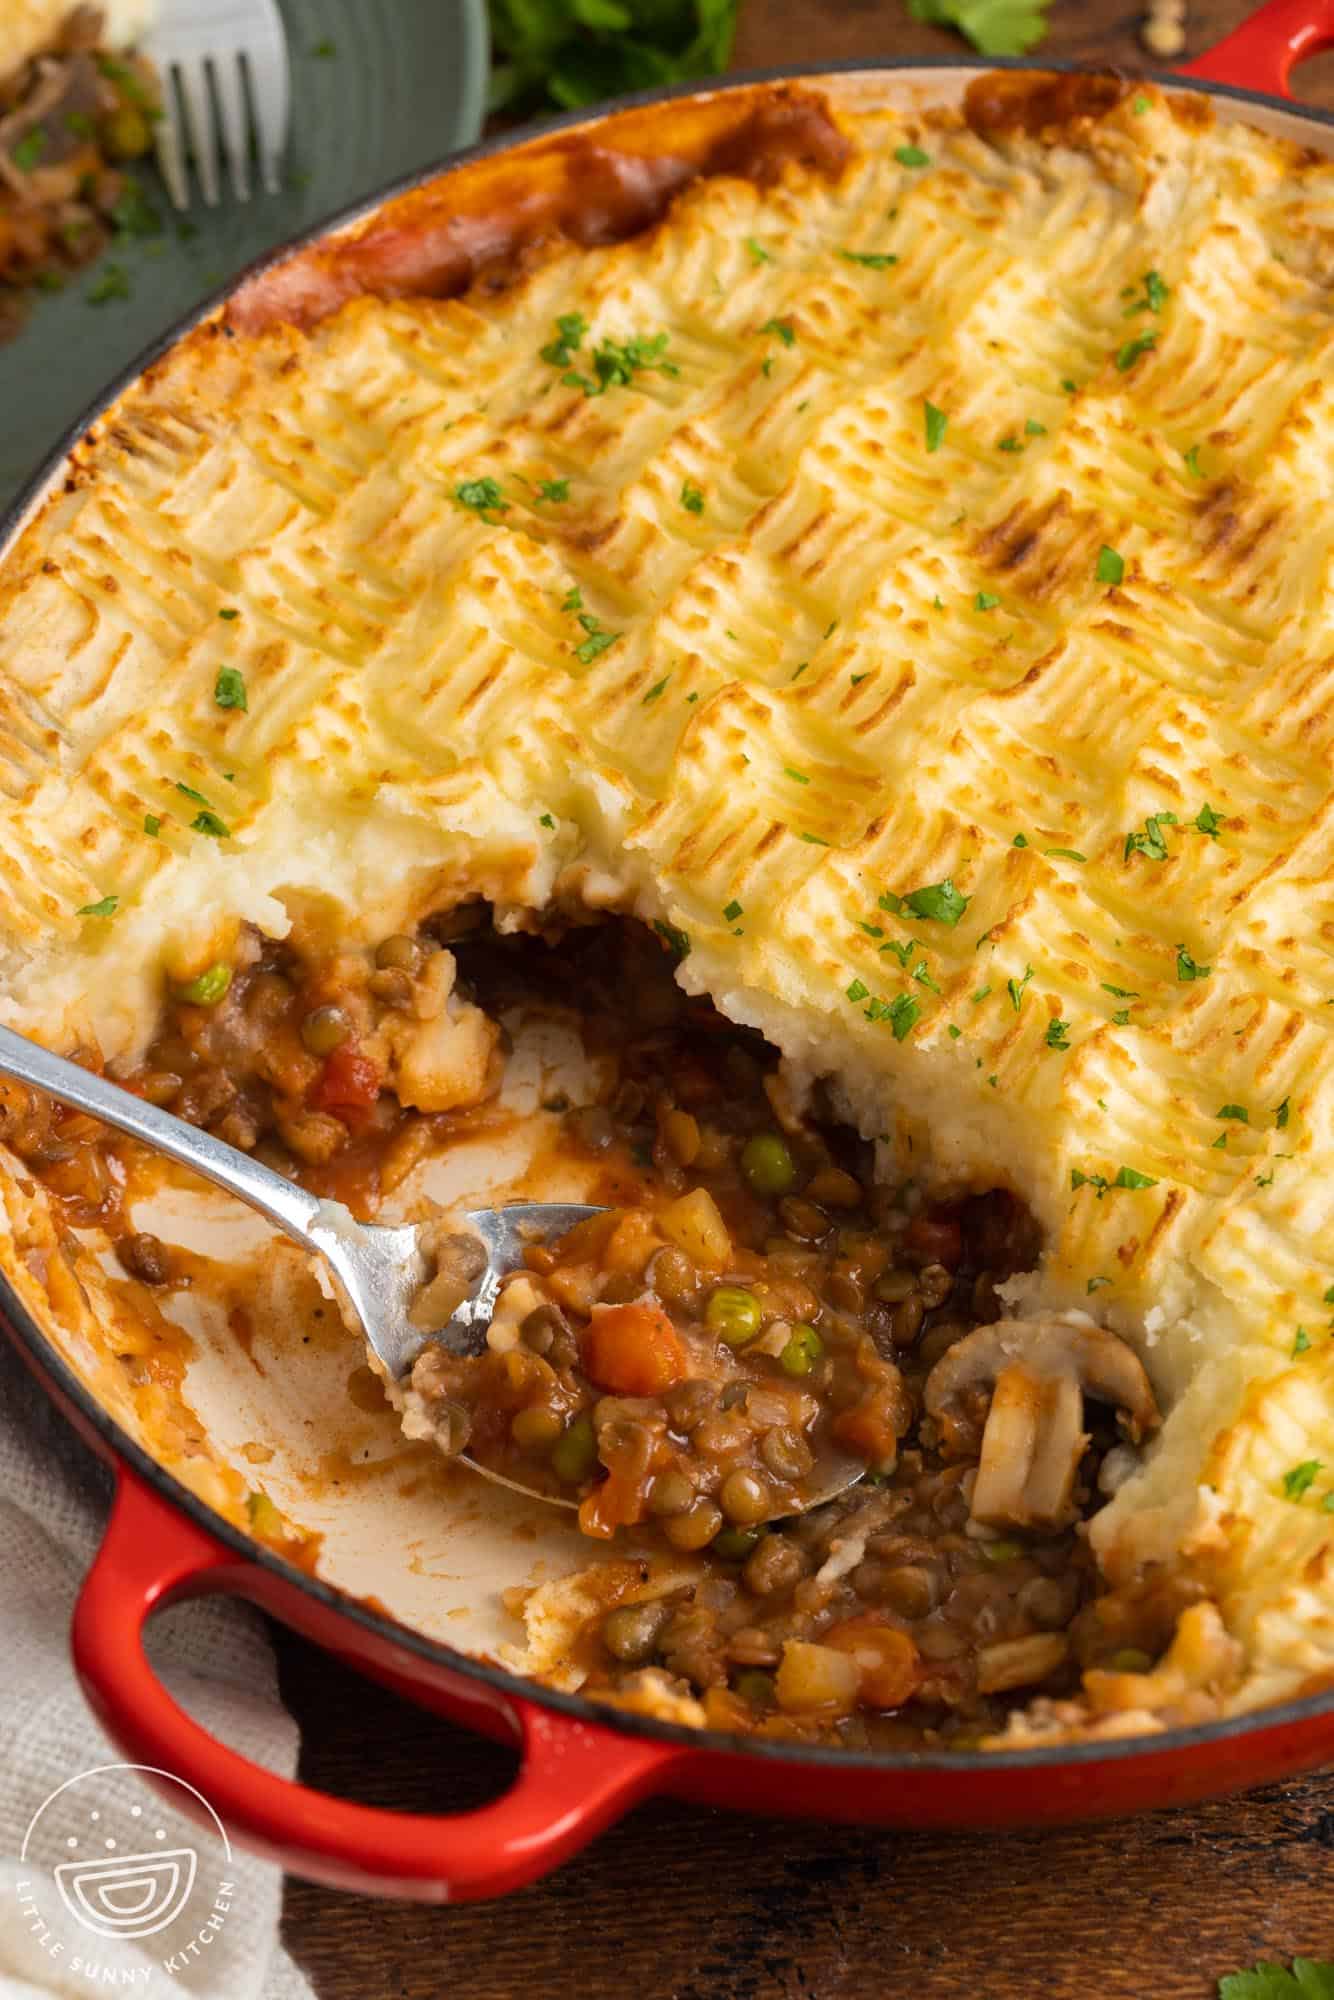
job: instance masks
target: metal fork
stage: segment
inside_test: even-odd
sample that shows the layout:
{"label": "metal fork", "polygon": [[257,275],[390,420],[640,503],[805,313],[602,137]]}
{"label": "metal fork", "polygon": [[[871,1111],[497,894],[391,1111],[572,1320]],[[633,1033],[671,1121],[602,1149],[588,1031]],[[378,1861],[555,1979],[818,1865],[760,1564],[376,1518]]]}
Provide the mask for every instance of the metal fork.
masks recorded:
{"label": "metal fork", "polygon": [[280,165],[290,117],[290,72],[286,36],[276,0],[166,0],[161,17],[144,45],[162,80],[163,114],[157,125],[157,160],[175,209],[185,211],[191,201],[186,156],[192,157],[205,205],[215,207],[220,199],[219,152],[225,152],[233,194],[238,201],[249,200],[252,131],[262,184],[270,194],[281,188]]}

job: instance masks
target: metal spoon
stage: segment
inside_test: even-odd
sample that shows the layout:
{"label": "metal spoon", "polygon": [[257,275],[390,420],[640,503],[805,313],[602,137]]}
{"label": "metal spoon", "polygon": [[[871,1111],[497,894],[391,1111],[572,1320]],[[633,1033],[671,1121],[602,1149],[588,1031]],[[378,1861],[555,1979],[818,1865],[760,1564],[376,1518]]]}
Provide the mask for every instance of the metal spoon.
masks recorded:
{"label": "metal spoon", "polygon": [[[306,1250],[325,1259],[354,1310],[367,1341],[394,1381],[402,1381],[427,1343],[437,1342],[462,1357],[482,1353],[501,1278],[521,1265],[525,1249],[560,1236],[600,1208],[586,1204],[525,1203],[468,1212],[467,1219],[486,1248],[488,1263],[475,1289],[441,1330],[427,1333],[410,1323],[409,1308],[431,1273],[416,1225],[385,1226],[358,1223],[343,1206],[318,1198],[227,1143],[0,1025],[0,1073],[37,1089],[113,1127],[205,1177],[268,1217]],[[865,1464],[847,1457],[822,1458],[802,1483],[804,1511],[837,1496],[865,1474]],[[469,1466],[497,1483],[561,1506],[576,1504],[493,1471],[464,1454]]]}

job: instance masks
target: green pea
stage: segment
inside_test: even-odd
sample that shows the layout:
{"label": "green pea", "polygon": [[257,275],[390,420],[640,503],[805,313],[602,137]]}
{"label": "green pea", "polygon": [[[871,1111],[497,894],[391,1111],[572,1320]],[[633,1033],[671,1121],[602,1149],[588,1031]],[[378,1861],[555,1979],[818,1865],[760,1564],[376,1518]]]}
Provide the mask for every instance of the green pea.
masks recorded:
{"label": "green pea", "polygon": [[746,1142],[740,1157],[741,1171],[752,1191],[762,1196],[781,1196],[791,1191],[796,1181],[796,1168],[790,1151],[784,1140],[775,1132],[755,1136]]}
{"label": "green pea", "polygon": [[550,1461],[554,1472],[562,1482],[572,1485],[580,1484],[590,1476],[597,1462],[596,1436],[591,1416],[585,1412],[574,1416],[552,1449]]}
{"label": "green pea", "polygon": [[734,1684],[734,1691],[754,1708],[771,1708],[775,1702],[775,1684],[772,1676],[760,1670],[749,1670],[739,1675]]}
{"label": "green pea", "polygon": [[755,1338],[761,1328],[762,1308],[757,1297],[751,1291],[735,1286],[724,1286],[713,1290],[704,1312],[707,1327],[730,1347],[742,1348]]}
{"label": "green pea", "polygon": [[716,1535],[712,1544],[713,1551],[728,1561],[742,1562],[746,1559],[761,1539],[763,1531],[759,1528],[726,1527]]}
{"label": "green pea", "polygon": [[985,1559],[995,1564],[1004,1564],[1017,1559],[1024,1554],[1023,1546],[1012,1540],[1002,1538],[992,1541],[983,1541],[978,1544],[981,1553]]}
{"label": "green pea", "polygon": [[793,1328],[791,1336],[779,1355],[779,1362],[783,1372],[792,1377],[801,1377],[809,1374],[824,1352],[824,1344],[814,1327],[806,1323],[798,1323]]}
{"label": "green pea", "polygon": [[197,1006],[211,1007],[219,1003],[228,991],[232,980],[232,967],[224,961],[218,961],[211,965],[194,980],[176,990],[176,996],[180,1001]]}
{"label": "green pea", "polygon": [[1140,1648],[1122,1648],[1110,1657],[1109,1666],[1116,1671],[1128,1673],[1143,1673],[1149,1671],[1153,1665],[1152,1657]]}

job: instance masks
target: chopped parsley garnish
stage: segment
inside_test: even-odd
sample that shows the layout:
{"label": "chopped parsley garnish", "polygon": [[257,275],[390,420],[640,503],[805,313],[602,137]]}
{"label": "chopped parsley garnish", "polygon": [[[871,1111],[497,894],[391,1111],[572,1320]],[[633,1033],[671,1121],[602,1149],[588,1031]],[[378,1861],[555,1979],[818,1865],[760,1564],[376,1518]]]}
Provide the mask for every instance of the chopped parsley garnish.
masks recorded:
{"label": "chopped parsley garnish", "polygon": [[147,814],[144,818],[143,826],[145,834],[151,837],[156,837],[160,834],[161,822],[159,815]]}
{"label": "chopped parsley garnish", "polygon": [[919,168],[930,165],[930,156],[917,145],[906,144],[895,149],[894,157],[902,165],[909,168]]}
{"label": "chopped parsley garnish", "polygon": [[1179,946],[1177,957],[1177,977],[1179,982],[1186,983],[1203,980],[1210,976],[1212,968],[1206,965],[1201,965],[1196,962],[1184,946]]}
{"label": "chopped parsley garnish", "polygon": [[1292,1358],[1296,1358],[1302,1354],[1310,1350],[1312,1344],[1305,1328],[1299,1325],[1297,1328],[1292,1350]]}
{"label": "chopped parsley garnish", "polygon": [[944,440],[948,423],[948,415],[928,400],[923,402],[926,451],[930,453],[936,452]]}
{"label": "chopped parsley garnish", "polygon": [[47,135],[44,125],[36,124],[12,149],[10,155],[13,164],[21,173],[29,173],[37,167],[45,154],[47,143]]}
{"label": "chopped parsley garnish", "polygon": [[85,112],[74,111],[65,115],[64,122],[66,129],[72,136],[87,141],[95,136],[96,129],[93,119]]}
{"label": "chopped parsley garnish", "polygon": [[1315,1459],[1310,1459],[1296,1464],[1283,1475],[1282,1482],[1284,1497],[1293,1502],[1299,1502],[1310,1488],[1323,1467],[1323,1462]]}
{"label": "chopped parsley garnish", "polygon": [[795,341],[795,332],[790,320],[785,319],[771,318],[759,329],[763,333],[772,334],[779,338],[785,346],[791,347]]}
{"label": "chopped parsley garnish", "polygon": [[957,1025],[950,1023],[947,1029],[950,1038],[956,1040],[961,1038],[962,1031]]}
{"label": "chopped parsley garnish", "polygon": [[219,610],[218,617],[222,620],[230,622],[236,620],[239,616],[239,612],[236,608],[230,607],[226,607]]}
{"label": "chopped parsley garnish", "polygon": [[220,709],[247,712],[247,698],[244,677],[238,669],[223,666],[218,672],[215,684],[214,695],[215,704]]}
{"label": "chopped parsley garnish", "polygon": [[1202,807],[1192,824],[1201,833],[1212,839],[1217,839],[1225,822],[1207,802]]}
{"label": "chopped parsley garnish", "polygon": [[1249,1125],[1249,1112],[1247,1108],[1238,1104],[1229,1103],[1223,1105],[1214,1115],[1217,1120],[1229,1120]]}
{"label": "chopped parsley garnish", "polygon": [[940,993],[941,989],[930,974],[926,960],[922,958],[913,969],[912,976],[914,980],[933,992]]}
{"label": "chopped parsley garnish", "polygon": [[1150,110],[1150,101],[1148,97],[1139,93],[1132,102],[1132,110],[1136,116],[1143,116]]}
{"label": "chopped parsley garnish", "polygon": [[1016,848],[1026,848],[1029,844],[1026,835],[1021,832],[1014,836],[1011,845]]}
{"label": "chopped parsley garnish", "polygon": [[583,604],[580,586],[574,585],[560,604],[561,611],[573,612],[580,610]]}
{"label": "chopped parsley garnish", "polygon": [[895,1040],[901,1042],[905,1039],[920,1015],[920,1009],[915,999],[908,995],[899,995],[888,1009],[888,1015]]}
{"label": "chopped parsley garnish", "polygon": [[1078,1169],[1071,1169],[1071,1188],[1074,1192],[1084,1186],[1093,1187],[1097,1199],[1101,1200],[1106,1192],[1120,1189],[1139,1190],[1148,1189],[1157,1185],[1157,1179],[1130,1167],[1122,1166],[1113,1180],[1109,1182],[1104,1176],[1086,1174]]}
{"label": "chopped parsley garnish", "polygon": [[1183,460],[1189,473],[1196,479],[1203,479],[1205,475],[1199,463],[1200,444],[1194,443],[1183,455]]}
{"label": "chopped parsley garnish", "polygon": [[869,997],[869,988],[859,979],[854,979],[846,989],[846,997],[850,1002],[858,1003]]}
{"label": "chopped parsley garnish", "polygon": [[683,961],[689,954],[691,947],[689,935],[682,929],[660,920],[653,920],[653,928],[663,939],[668,946],[677,962]]}
{"label": "chopped parsley garnish", "polygon": [[772,255],[751,235],[743,240],[753,263],[757,265],[774,262]]}
{"label": "chopped parsley garnish", "polygon": [[1145,311],[1160,313],[1169,295],[1170,290],[1156,270],[1151,269],[1143,275],[1143,296],[1131,300],[1124,310],[1124,317],[1131,317]]}
{"label": "chopped parsley garnish", "polygon": [[1101,981],[1102,989],[1115,997],[1122,999],[1134,999],[1140,997],[1139,992],[1128,989],[1123,989],[1113,984]]}
{"label": "chopped parsley garnish", "polygon": [[97,902],[80,907],[77,913],[80,917],[107,918],[113,916],[118,906],[119,898],[114,894],[109,894]]}
{"label": "chopped parsley garnish", "polygon": [[1062,378],[1060,386],[1067,394],[1078,394],[1078,385],[1070,378]]}
{"label": "chopped parsley garnish", "polygon": [[219,816],[209,808],[200,812],[191,823],[190,830],[215,838],[224,839],[230,837],[229,829]]}
{"label": "chopped parsley garnish", "polygon": [[[1290,1100],[1286,1097],[1275,1110],[1275,1121],[1277,1129],[1285,1129],[1289,1121],[1290,1113]],[[1334,1303],[1334,1287],[1331,1287],[1330,1292],[1326,1294],[1326,1303]]]}
{"label": "chopped parsley garnish", "polygon": [[540,350],[541,358],[553,366],[568,367],[588,331],[588,324],[581,312],[560,315],[555,322],[555,334],[552,340]]}
{"label": "chopped parsley garnish", "polygon": [[800,831],[799,838],[804,842],[826,847],[830,844],[827,839],[814,833],[806,831]]}
{"label": "chopped parsley garnish", "polygon": [[999,596],[980,590],[976,594],[974,600],[974,608],[979,612],[987,612],[996,608],[1000,602]]}
{"label": "chopped parsley garnish", "polygon": [[1078,863],[1086,863],[1087,857],[1082,853],[1073,849],[1058,847],[1052,847],[1043,850],[1044,856],[1051,858],[1065,858]]}
{"label": "chopped parsley garnish", "polygon": [[784,767],[784,775],[802,785],[807,785],[811,782],[808,775],[793,767]]}
{"label": "chopped parsley garnish", "polygon": [[127,176],[125,186],[110,212],[117,237],[145,239],[160,235],[163,230],[162,220],[158,211],[147,198],[138,181],[131,176]]}
{"label": "chopped parsley garnish", "polygon": [[1034,975],[1034,968],[1029,963],[1022,978],[1017,980],[1012,977],[1007,981],[1007,991],[1014,1011],[1018,1013],[1021,1009],[1024,992]]}
{"label": "chopped parsley garnish", "polygon": [[850,675],[850,686],[856,687],[869,677],[868,671],[863,673]]}
{"label": "chopped parsley garnish", "polygon": [[334,58],[337,53],[337,46],[333,39],[325,37],[313,45],[310,52],[312,57],[325,60]]}
{"label": "chopped parsley garnish", "polygon": [[1111,1020],[1113,1025],[1125,1026],[1130,1024],[1130,1015],[1128,1009],[1121,1009],[1113,1013]]}
{"label": "chopped parsley garnish", "polygon": [[669,683],[671,676],[669,675],[664,677],[652,686],[643,696],[641,705],[647,705],[655,701],[663,694]]}
{"label": "chopped parsley garnish", "polygon": [[670,336],[664,331],[652,336],[634,335],[622,343],[606,337],[592,351],[593,376],[586,376],[572,369],[561,378],[565,385],[581,389],[586,397],[600,396],[613,386],[630,386],[639,372],[655,372],[671,377],[679,376],[679,368],[664,355]]}
{"label": "chopped parsley garnish", "polygon": [[880,948],[881,952],[893,954],[902,968],[907,968],[909,958],[917,947],[916,939],[910,939],[903,943],[888,939]]}
{"label": "chopped parsley garnish", "polygon": [[1158,337],[1158,330],[1154,329],[1125,342],[1116,353],[1116,366],[1119,372],[1128,372],[1140,357],[1156,348]]}
{"label": "chopped parsley garnish", "polygon": [[680,494],[680,504],[685,510],[697,515],[703,515],[705,500],[702,488],[687,478],[683,483]]}
{"label": "chopped parsley garnish", "polygon": [[902,906],[923,920],[940,922],[950,927],[957,926],[964,914],[971,899],[958,890],[950,876],[939,883],[918,888],[898,900]]}
{"label": "chopped parsley garnish", "polygon": [[725,921],[732,922],[743,913],[743,907],[740,902],[734,899],[725,906],[722,913]]}
{"label": "chopped parsley garnish", "polygon": [[1051,1048],[1064,1051],[1070,1047],[1068,1036],[1069,1022],[1055,1017],[1049,1022],[1045,1036],[1045,1044]]}
{"label": "chopped parsley garnish", "polygon": [[122,265],[112,262],[104,265],[97,279],[85,295],[88,303],[96,306],[115,300],[125,300],[131,297],[131,287],[128,273]]}
{"label": "chopped parsley garnish", "polygon": [[1089,1278],[1086,1284],[1086,1295],[1092,1295],[1098,1288],[1112,1284],[1112,1280],[1106,1276],[1100,1275]]}
{"label": "chopped parsley garnish", "polygon": [[885,269],[896,265],[899,260],[897,255],[886,253],[857,252],[841,247],[837,254],[846,261],[871,269]]}
{"label": "chopped parsley garnish", "polygon": [[1162,827],[1177,824],[1177,816],[1171,812],[1161,811],[1146,818],[1143,831],[1127,833],[1123,858],[1128,862],[1135,853],[1141,853],[1148,859],[1160,862],[1168,859],[1168,851]]}
{"label": "chopped parsley garnish", "polygon": [[1047,427],[1032,417],[1025,420],[1025,434],[1029,436],[1041,436],[1047,434]]}
{"label": "chopped parsley garnish", "polygon": [[555,504],[561,504],[569,500],[570,494],[570,480],[566,478],[557,480],[544,480],[539,482],[536,493],[537,502],[549,502]]}
{"label": "chopped parsley garnish", "polygon": [[804,661],[797,666],[791,678],[794,683],[809,667],[809,661]]}
{"label": "chopped parsley garnish", "polygon": [[[1218,2000],[1334,2000],[1334,1963],[1299,1958],[1293,1958],[1291,1972],[1275,1962],[1261,1962],[1252,1970],[1237,1972],[1221,1978],[1218,1983]],[[1324,1512],[1334,1512],[1334,1495],[1326,1494],[1321,1503]]]}
{"label": "chopped parsley garnish", "polygon": [[1009,435],[1000,440],[997,447],[1000,451],[1011,453],[1020,453],[1024,448],[1022,442],[1017,436]]}
{"label": "chopped parsley garnish", "polygon": [[493,525],[493,518],[509,510],[509,503],[504,500],[500,486],[493,477],[484,477],[479,479],[462,482],[456,486],[454,497],[459,505],[478,514],[479,518]]}
{"label": "chopped parsley garnish", "polygon": [[986,985],[976,990],[971,997],[973,1005],[979,1004],[989,996],[992,990],[991,985]]}
{"label": "chopped parsley garnish", "polygon": [[545,828],[552,830],[555,826],[555,821],[553,816],[549,813],[544,813],[540,818],[540,824]]}
{"label": "chopped parsley garnish", "polygon": [[1211,1142],[1211,1149],[1219,1149],[1226,1150],[1228,1142],[1228,1134],[1225,1130],[1214,1142]]}
{"label": "chopped parsley garnish", "polygon": [[1104,543],[1099,552],[1096,567],[1096,578],[1099,583],[1115,586],[1120,585],[1124,578],[1125,566],[1123,557],[1114,549]]}
{"label": "chopped parsley garnish", "polygon": [[578,622],[587,635],[586,639],[575,648],[576,656],[582,664],[589,665],[615,643],[621,635],[603,628],[595,615],[581,611],[578,615]]}

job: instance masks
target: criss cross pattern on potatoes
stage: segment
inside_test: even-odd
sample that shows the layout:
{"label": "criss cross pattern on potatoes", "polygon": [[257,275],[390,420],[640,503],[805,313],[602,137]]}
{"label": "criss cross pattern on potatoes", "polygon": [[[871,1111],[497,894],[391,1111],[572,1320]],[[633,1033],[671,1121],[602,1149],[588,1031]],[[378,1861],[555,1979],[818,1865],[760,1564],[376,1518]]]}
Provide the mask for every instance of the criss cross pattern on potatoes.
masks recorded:
{"label": "criss cross pattern on potatoes", "polygon": [[[1179,115],[1147,88],[1058,143],[984,141],[953,115],[845,114],[858,154],[836,185],[793,168],[774,189],[718,178],[687,189],[658,228],[612,249],[553,249],[510,286],[449,301],[356,302],[311,333],[199,334],[121,401],[0,576],[0,841],[9,1014],[123,1051],[143,1038],[164,953],[188,956],[231,917],[282,930],[292,910],[375,935],[470,888],[493,896],[503,922],[562,898],[637,909],[686,955],[680,976],[776,1039],[799,1068],[835,1075],[860,1124],[939,1182],[1012,1180],[1049,1230],[1040,1297],[1089,1310],[1139,1340],[1173,1412],[1157,1454],[1097,1523],[1110,1571],[1183,1544],[1205,1564],[1253,1652],[1253,1699],[1334,1662],[1332,1465],[1294,1502],[1283,1474],[1319,1453],[1334,1407],[1334,817],[1334,169],[1241,125]],[[216,705],[221,666],[244,676],[245,710]],[[75,914],[114,894],[113,918]]]}

